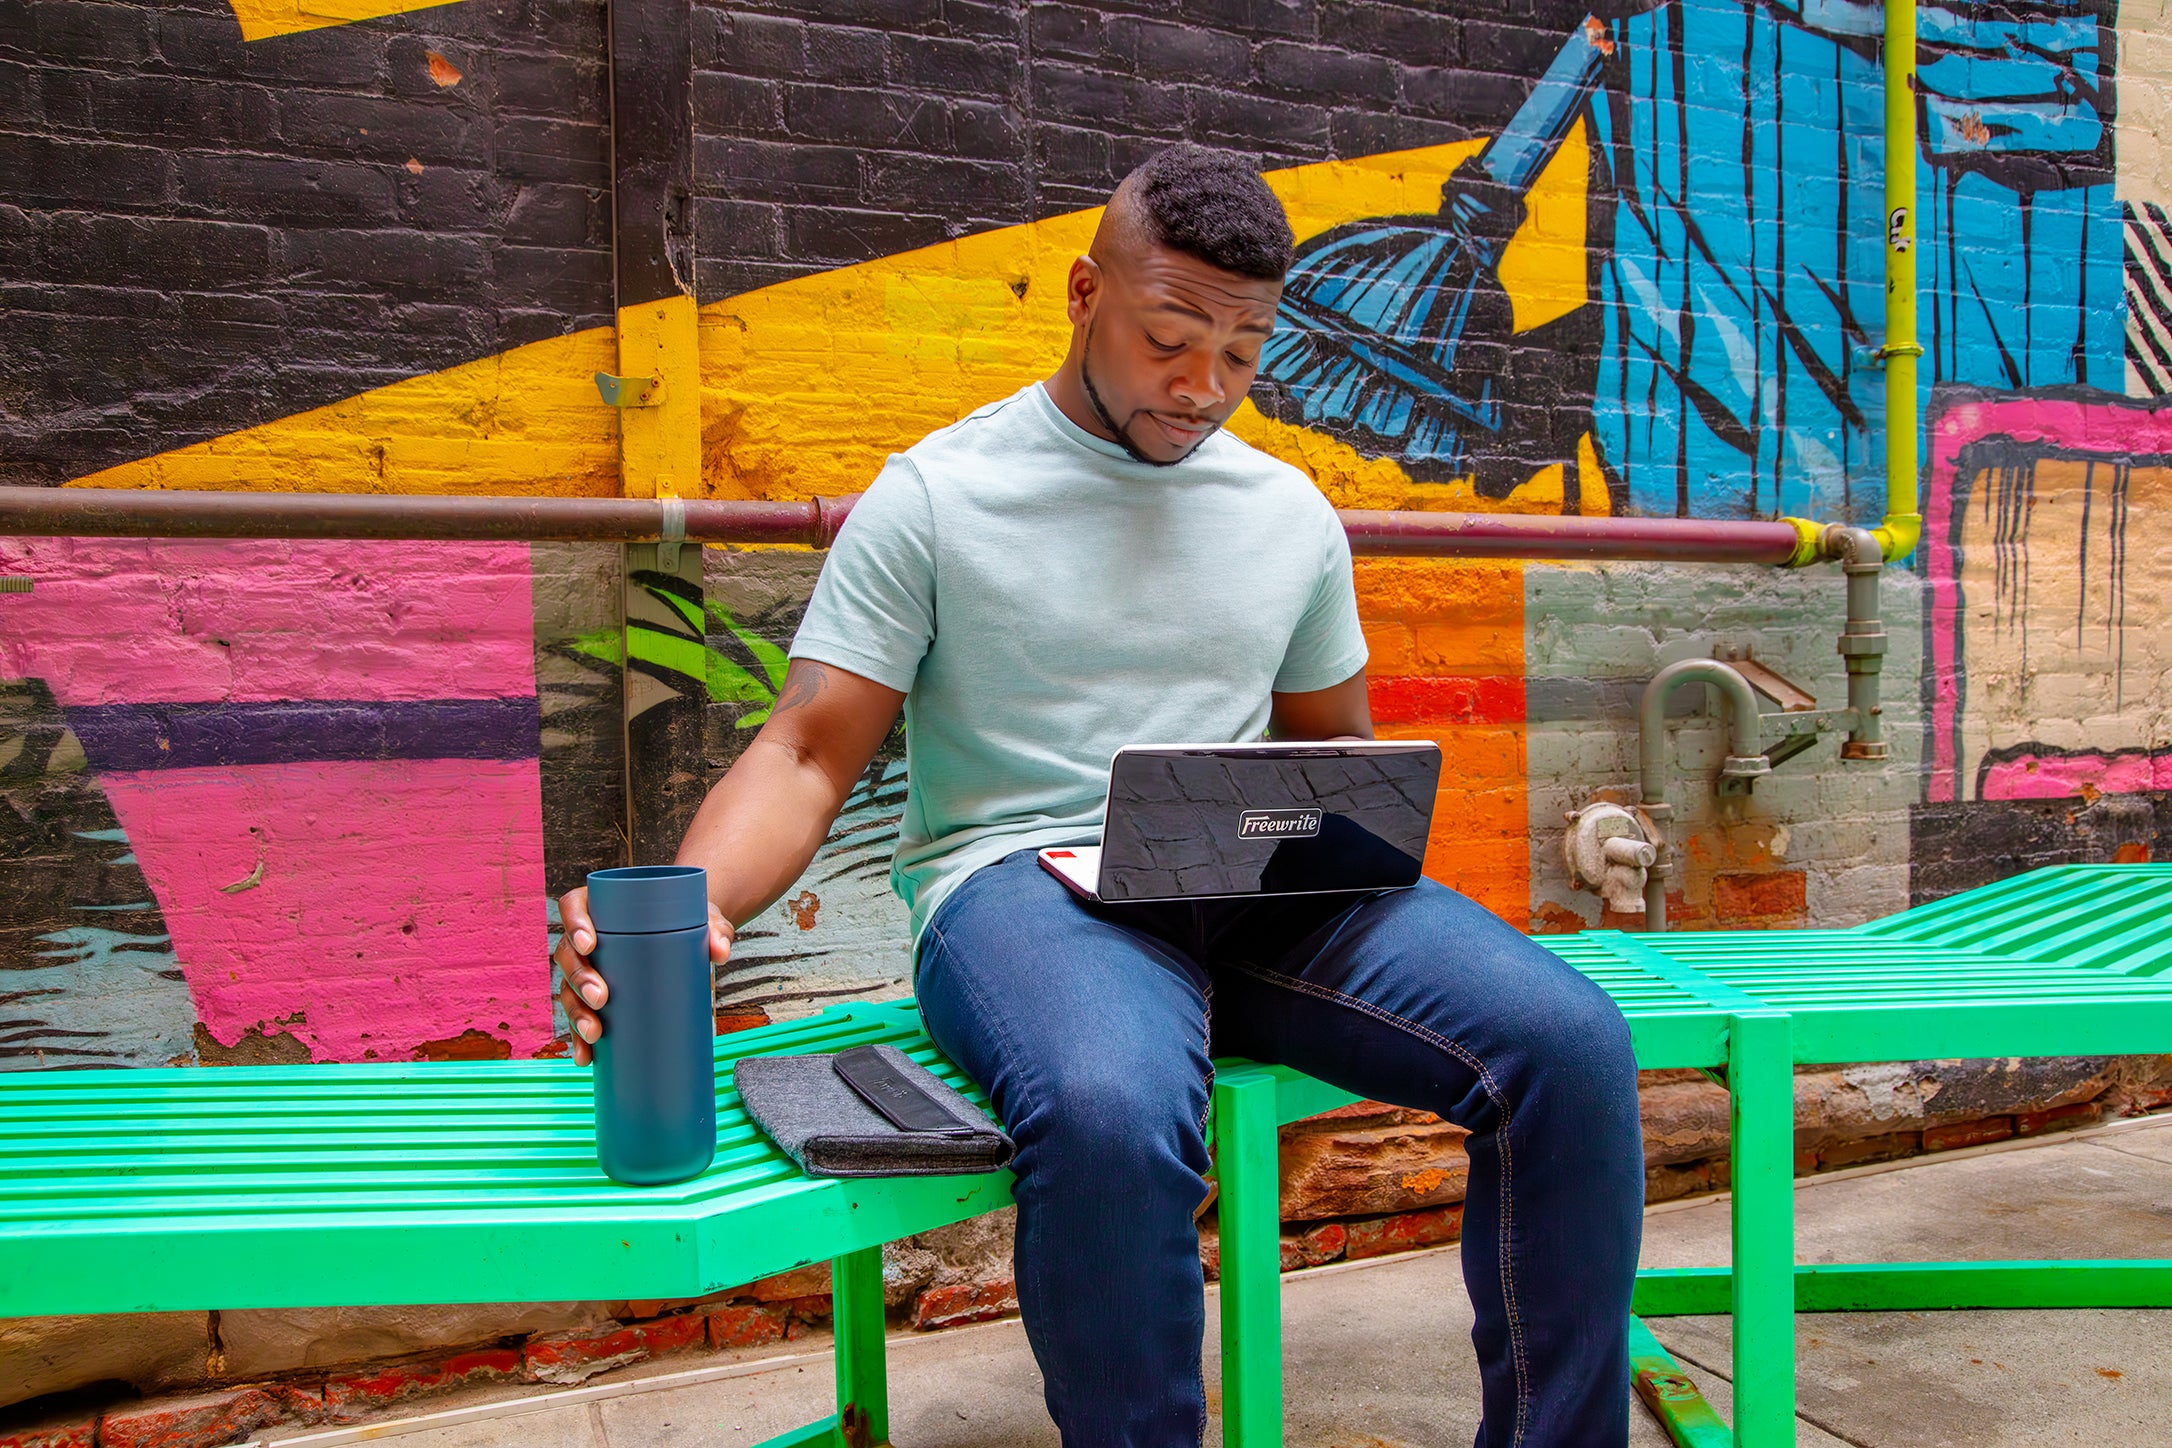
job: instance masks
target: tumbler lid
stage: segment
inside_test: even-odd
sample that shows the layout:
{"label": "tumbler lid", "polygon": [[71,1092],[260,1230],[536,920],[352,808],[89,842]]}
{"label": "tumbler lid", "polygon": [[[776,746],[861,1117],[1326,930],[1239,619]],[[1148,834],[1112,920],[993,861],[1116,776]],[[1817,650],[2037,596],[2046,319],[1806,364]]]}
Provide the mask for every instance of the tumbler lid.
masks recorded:
{"label": "tumbler lid", "polygon": [[673,865],[618,868],[593,871],[588,875],[588,907],[593,924],[600,934],[661,933],[705,926],[709,920],[705,871],[702,867]]}

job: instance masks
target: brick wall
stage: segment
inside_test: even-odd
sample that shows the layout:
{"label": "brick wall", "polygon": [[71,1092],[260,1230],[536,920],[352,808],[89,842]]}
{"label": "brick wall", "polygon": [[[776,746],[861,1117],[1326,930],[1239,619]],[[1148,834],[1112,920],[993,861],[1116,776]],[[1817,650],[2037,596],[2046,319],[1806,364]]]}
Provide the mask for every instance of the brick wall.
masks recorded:
{"label": "brick wall", "polygon": [[546,0],[451,4],[397,18],[243,42],[232,7],[220,1],[33,0],[0,9],[0,307],[9,317],[10,345],[0,352],[0,483],[58,482],[410,377],[610,321],[609,157],[602,4]]}

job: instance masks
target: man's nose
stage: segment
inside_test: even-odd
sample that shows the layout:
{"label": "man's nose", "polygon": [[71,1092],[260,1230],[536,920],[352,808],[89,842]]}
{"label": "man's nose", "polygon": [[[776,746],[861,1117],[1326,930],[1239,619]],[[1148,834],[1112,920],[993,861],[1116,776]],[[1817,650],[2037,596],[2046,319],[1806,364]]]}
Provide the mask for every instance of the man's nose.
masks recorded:
{"label": "man's nose", "polygon": [[1179,374],[1170,387],[1172,396],[1183,405],[1194,410],[1205,411],[1219,406],[1227,397],[1227,389],[1218,363],[1208,359],[1202,364],[1189,367]]}

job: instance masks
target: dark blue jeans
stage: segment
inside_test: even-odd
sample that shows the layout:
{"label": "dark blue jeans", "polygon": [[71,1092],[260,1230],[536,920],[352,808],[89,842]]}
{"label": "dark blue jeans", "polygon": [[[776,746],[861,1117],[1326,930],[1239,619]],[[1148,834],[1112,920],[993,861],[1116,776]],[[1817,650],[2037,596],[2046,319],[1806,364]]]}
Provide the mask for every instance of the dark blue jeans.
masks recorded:
{"label": "dark blue jeans", "polygon": [[1640,1239],[1643,1173],[1634,1066],[1624,1021],[1604,993],[1477,904],[1436,883],[1374,896],[1283,897],[1214,904],[1091,906],[1079,902],[1024,852],[974,873],[942,906],[922,936],[915,990],[932,1038],[986,1089],[1018,1146],[1016,1272],[1021,1311],[1066,1448],[1192,1448],[1203,1434],[1203,1284],[1193,1215],[1203,1200],[1211,1053],[1282,1062],[1369,1099],[1434,1112],[1472,1132],[1461,1256],[1472,1303],[1484,1401],[1478,1448],[1602,1448],[1627,1441],[1626,1317]]}

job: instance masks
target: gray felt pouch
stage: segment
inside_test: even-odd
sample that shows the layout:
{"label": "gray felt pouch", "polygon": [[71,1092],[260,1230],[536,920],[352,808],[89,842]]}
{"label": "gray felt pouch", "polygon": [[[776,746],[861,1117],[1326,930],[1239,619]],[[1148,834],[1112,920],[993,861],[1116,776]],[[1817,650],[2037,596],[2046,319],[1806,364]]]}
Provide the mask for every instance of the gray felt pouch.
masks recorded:
{"label": "gray felt pouch", "polygon": [[1012,1141],[971,1103],[894,1047],[883,1045],[873,1049],[956,1121],[955,1131],[902,1131],[861,1097],[836,1073],[833,1055],[746,1057],[733,1064],[733,1082],[749,1115],[808,1175],[836,1177],[973,1174],[997,1170],[1009,1163],[1014,1150]]}

